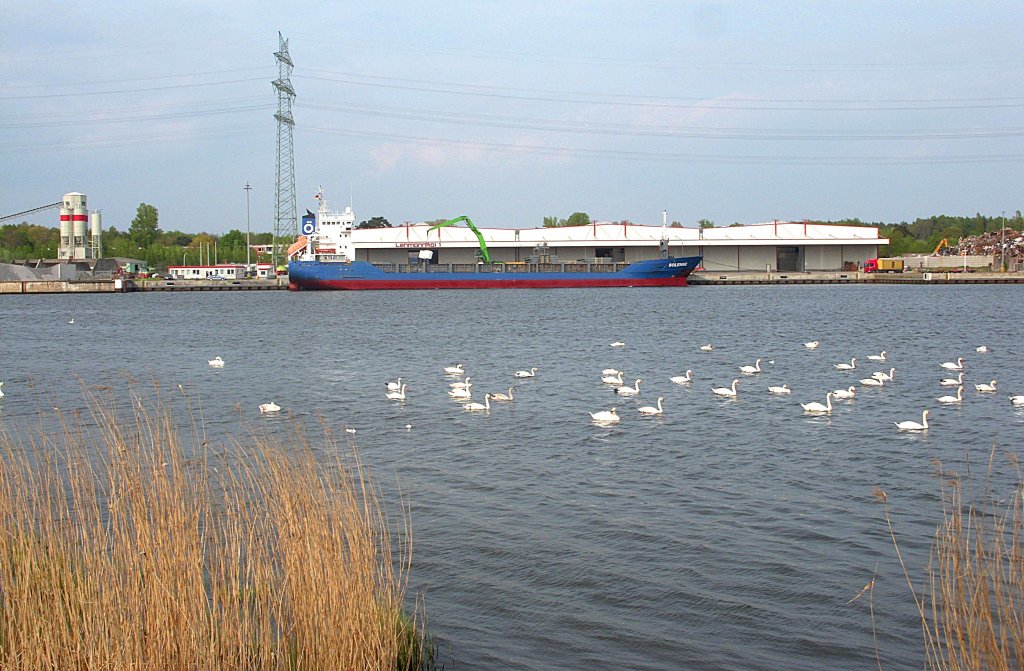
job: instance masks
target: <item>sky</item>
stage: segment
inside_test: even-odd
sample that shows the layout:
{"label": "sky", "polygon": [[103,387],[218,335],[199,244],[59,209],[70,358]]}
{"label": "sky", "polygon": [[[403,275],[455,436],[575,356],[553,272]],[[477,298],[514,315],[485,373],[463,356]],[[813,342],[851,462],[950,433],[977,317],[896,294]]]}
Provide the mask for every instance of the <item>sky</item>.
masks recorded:
{"label": "sky", "polygon": [[[158,208],[161,228],[192,233],[274,230],[277,142],[275,80],[279,31],[288,40],[295,100],[294,156],[298,213],[315,208],[318,187],[334,209],[351,204],[359,221],[382,215],[394,225],[467,215],[480,227],[532,227],[582,211],[595,220],[661,224],[662,212],[686,226],[811,219],[898,222],[938,214],[1008,216],[1022,208],[1021,170],[1024,158],[1024,1],[774,1],[727,2],[563,0],[559,2],[375,1],[273,3],[230,0],[70,3],[40,0],[5,3],[0,24],[0,217],[56,202],[67,192],[83,192],[108,228],[127,229],[141,202]],[[56,227],[59,213],[53,209],[14,220]]]}

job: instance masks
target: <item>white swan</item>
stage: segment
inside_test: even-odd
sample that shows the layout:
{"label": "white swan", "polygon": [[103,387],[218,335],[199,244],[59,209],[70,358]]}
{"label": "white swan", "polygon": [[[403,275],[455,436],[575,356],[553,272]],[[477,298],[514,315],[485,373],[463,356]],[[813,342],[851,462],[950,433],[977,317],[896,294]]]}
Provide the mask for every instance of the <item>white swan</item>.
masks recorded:
{"label": "white swan", "polygon": [[535,377],[536,371],[539,369],[536,367],[532,367],[529,371],[523,370],[517,371],[514,373],[514,377],[519,378],[528,378]]}
{"label": "white swan", "polygon": [[218,354],[214,359],[208,360],[208,365],[216,368],[220,368],[224,367],[225,362]]}
{"label": "white swan", "polygon": [[470,386],[465,388],[458,388],[450,390],[448,394],[450,398],[463,400],[471,398],[471,390]]}
{"label": "white swan", "polygon": [[714,349],[713,348],[712,344],[709,343],[704,345],[700,346],[700,351],[706,352],[710,352]]}
{"label": "white swan", "polygon": [[73,318],[68,321],[68,324],[72,324],[72,326],[75,322],[75,319]]}
{"label": "white swan", "polygon": [[739,367],[740,371],[745,374],[754,374],[762,372],[760,365],[761,360],[762,359],[758,358],[753,366],[749,365],[744,365]]}
{"label": "white swan", "polygon": [[674,376],[670,377],[670,381],[677,384],[687,384],[693,382],[692,375],[692,370],[688,369],[683,376]]}
{"label": "white swan", "polygon": [[386,391],[397,391],[401,389],[402,383],[402,378],[398,376],[397,381],[390,381],[386,383]]}
{"label": "white swan", "polygon": [[626,396],[639,394],[640,389],[639,388],[643,379],[637,378],[633,387],[623,386],[618,387],[614,390],[617,394]]}
{"label": "white swan", "polygon": [[959,357],[955,363],[951,362],[945,362],[939,365],[943,368],[949,370],[957,370],[955,371],[963,370],[963,358]]}
{"label": "white swan", "polygon": [[644,415],[663,415],[663,406],[662,408],[663,397],[658,397],[657,402],[657,407],[649,406],[645,406],[638,408],[639,412]]}
{"label": "white swan", "polygon": [[987,346],[983,345],[977,347],[975,351],[979,353],[985,353],[989,351],[989,347],[988,349]]}
{"label": "white swan", "polygon": [[884,371],[879,371],[872,373],[871,377],[879,380],[884,382],[891,381],[894,379],[895,368],[891,368],[888,373],[882,372]]}
{"label": "white swan", "polygon": [[833,398],[840,399],[851,399],[855,397],[856,393],[856,387],[851,385],[846,389],[837,389],[832,392]]}
{"label": "white swan", "polygon": [[602,378],[602,383],[620,386],[624,385],[623,373],[622,371],[618,371],[616,375],[607,375]]}
{"label": "white swan", "polygon": [[477,403],[475,402],[467,403],[463,405],[464,410],[471,411],[490,411],[490,403],[489,403],[491,395],[486,393],[484,399],[485,400],[484,404]]}
{"label": "white swan", "polygon": [[864,386],[875,386],[879,387],[884,386],[884,381],[876,378],[871,378],[859,379],[860,384]]}
{"label": "white swan", "polygon": [[814,341],[806,342],[804,343],[804,347],[808,349],[816,349],[820,346],[820,342],[816,340]]}
{"label": "white swan", "polygon": [[789,389],[787,384],[784,384],[780,386],[769,386],[767,390],[771,393],[781,395],[790,394],[792,390]]}
{"label": "white swan", "polygon": [[997,380],[992,380],[988,385],[983,383],[975,385],[976,390],[980,392],[985,392],[989,393],[997,391]]}
{"label": "white swan", "polygon": [[961,371],[958,375],[958,378],[948,378],[940,380],[939,384],[942,386],[958,386],[963,384],[963,377],[964,375]]}
{"label": "white swan", "polygon": [[280,411],[281,407],[272,401],[270,402],[259,405],[259,409],[261,413],[272,413]]}
{"label": "white swan", "polygon": [[490,394],[491,399],[497,401],[514,401],[513,394],[515,387],[511,386],[508,390],[507,394],[498,393],[494,393]]}
{"label": "white swan", "polygon": [[1024,406],[1024,395],[1017,395],[1011,396],[1009,398],[1013,406]]}
{"label": "white swan", "polygon": [[607,368],[602,371],[602,375],[610,376],[617,375],[623,373],[620,370],[612,368]]}
{"label": "white swan", "polygon": [[912,421],[894,422],[898,429],[902,431],[923,431],[928,429],[929,427],[927,420],[928,415],[930,414],[930,410],[924,410],[922,413],[922,419],[921,423]]}
{"label": "white swan", "polygon": [[963,399],[962,395],[963,391],[963,386],[958,386],[956,396],[945,395],[937,398],[936,400],[941,403],[961,403]]}
{"label": "white swan", "polygon": [[596,413],[589,413],[595,423],[618,423],[620,419],[616,412],[616,408],[613,407],[610,411],[600,411]]}
{"label": "white swan", "polygon": [[856,369],[856,358],[852,358],[849,364],[844,363],[834,364],[834,368],[838,370],[852,370]]}
{"label": "white swan", "polygon": [[386,394],[387,399],[404,401],[406,398],[405,392],[407,385],[403,383],[399,390],[391,391],[387,391]]}
{"label": "white swan", "polygon": [[737,386],[739,383],[739,379],[734,379],[730,387],[711,388],[712,392],[716,395],[728,397],[737,397]]}
{"label": "white swan", "polygon": [[2,398],[6,395],[5,394],[2,390],[2,385],[3,387],[4,382],[0,381],[0,398]]}
{"label": "white swan", "polygon": [[830,413],[833,408],[831,401],[833,394],[831,391],[826,396],[826,405],[817,402],[801,403],[801,405],[804,411],[810,413]]}
{"label": "white swan", "polygon": [[470,376],[466,376],[463,381],[453,382],[449,384],[450,388],[455,389],[466,389],[472,387],[471,378]]}
{"label": "white swan", "polygon": [[870,355],[866,358],[869,360],[876,361],[881,361],[883,362],[887,360],[886,355],[886,351],[882,350],[879,354],[875,355]]}
{"label": "white swan", "polygon": [[464,369],[463,364],[459,363],[457,365],[444,367],[444,371],[446,374],[459,375],[464,374]]}
{"label": "white swan", "polygon": [[614,347],[616,348],[625,346],[625,343],[621,341],[617,341],[610,343],[610,347]]}

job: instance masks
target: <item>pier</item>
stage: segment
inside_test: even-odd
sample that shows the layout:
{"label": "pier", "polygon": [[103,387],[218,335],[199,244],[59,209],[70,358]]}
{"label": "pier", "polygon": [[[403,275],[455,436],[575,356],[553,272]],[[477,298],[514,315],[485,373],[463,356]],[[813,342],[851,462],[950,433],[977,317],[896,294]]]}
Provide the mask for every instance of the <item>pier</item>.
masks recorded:
{"label": "pier", "polygon": [[289,287],[285,278],[266,279],[229,280],[163,280],[147,279],[143,280],[121,279],[93,280],[38,280],[4,281],[0,282],[0,294],[43,294],[66,293],[115,293],[148,292],[217,291],[252,291],[285,290]]}
{"label": "pier", "polygon": [[803,284],[821,285],[829,284],[1024,284],[1024,273],[974,272],[867,273],[856,271],[818,271],[788,272],[732,271],[717,272],[704,270],[693,273],[689,278],[689,284],[693,286],[720,285],[780,285]]}

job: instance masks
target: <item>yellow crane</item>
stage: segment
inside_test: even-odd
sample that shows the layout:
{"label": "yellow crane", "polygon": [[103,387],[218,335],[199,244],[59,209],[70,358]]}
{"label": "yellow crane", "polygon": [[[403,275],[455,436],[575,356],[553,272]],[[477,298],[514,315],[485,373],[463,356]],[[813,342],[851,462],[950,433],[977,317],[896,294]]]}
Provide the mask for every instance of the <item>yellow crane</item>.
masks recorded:
{"label": "yellow crane", "polygon": [[948,239],[943,237],[938,243],[933,251],[932,255],[937,255],[941,249],[949,246]]}

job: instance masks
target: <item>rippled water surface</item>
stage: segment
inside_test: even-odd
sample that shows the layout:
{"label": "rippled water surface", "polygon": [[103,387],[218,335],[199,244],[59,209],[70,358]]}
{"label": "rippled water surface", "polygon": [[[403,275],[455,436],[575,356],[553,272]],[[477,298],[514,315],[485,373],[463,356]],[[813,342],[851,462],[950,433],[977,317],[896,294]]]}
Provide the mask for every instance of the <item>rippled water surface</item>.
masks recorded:
{"label": "rippled water surface", "polygon": [[[31,425],[41,408],[84,406],[81,385],[157,379],[167,391],[180,384],[200,403],[209,436],[237,434],[241,425],[285,431],[286,419],[259,416],[256,406],[271,399],[311,425],[321,415],[331,428],[355,427],[354,441],[389,498],[407,497],[415,530],[412,592],[422,594],[446,669],[862,669],[875,666],[876,650],[886,668],[921,667],[920,626],[871,487],[887,490],[909,570],[920,583],[927,562],[929,539],[941,512],[931,460],[962,470],[968,460],[982,471],[992,446],[1019,453],[1024,435],[1024,412],[1012,408],[1006,396],[1024,393],[1021,289],[1011,286],[800,286],[506,291],[192,293],[177,295],[8,296],[0,298],[0,380],[5,381],[0,418],[9,430]],[[474,382],[474,400],[516,384],[515,401],[472,414],[448,398],[443,366],[462,362]],[[807,416],[799,406],[893,365],[896,380],[882,389],[860,388],[854,401],[838,401],[831,415]],[[939,406],[941,363],[966,357],[963,407]],[[618,398],[599,378],[608,366],[644,380],[636,399]],[[923,408],[933,409],[928,433],[899,433],[892,421],[919,420]],[[385,400],[384,382],[400,376],[409,384],[405,403]],[[623,420],[615,427],[595,426],[587,414],[616,406]],[[740,377],[737,399],[715,398],[709,387],[726,385]],[[663,417],[641,417],[636,407],[654,404],[664,396]],[[761,357],[764,373],[745,377],[737,369]],[[978,394],[972,385],[998,379],[998,394]],[[693,369],[695,383],[680,387],[667,378]],[[789,398],[770,395],[766,386],[786,383],[794,390]],[[849,602],[877,572],[873,596]],[[514,380],[513,370],[539,367],[535,379]],[[833,366],[857,356],[855,372],[835,371]],[[868,362],[866,356],[887,350],[887,364]],[[215,354],[228,362],[222,370],[206,366]],[[801,344],[821,340],[817,351]]]}

